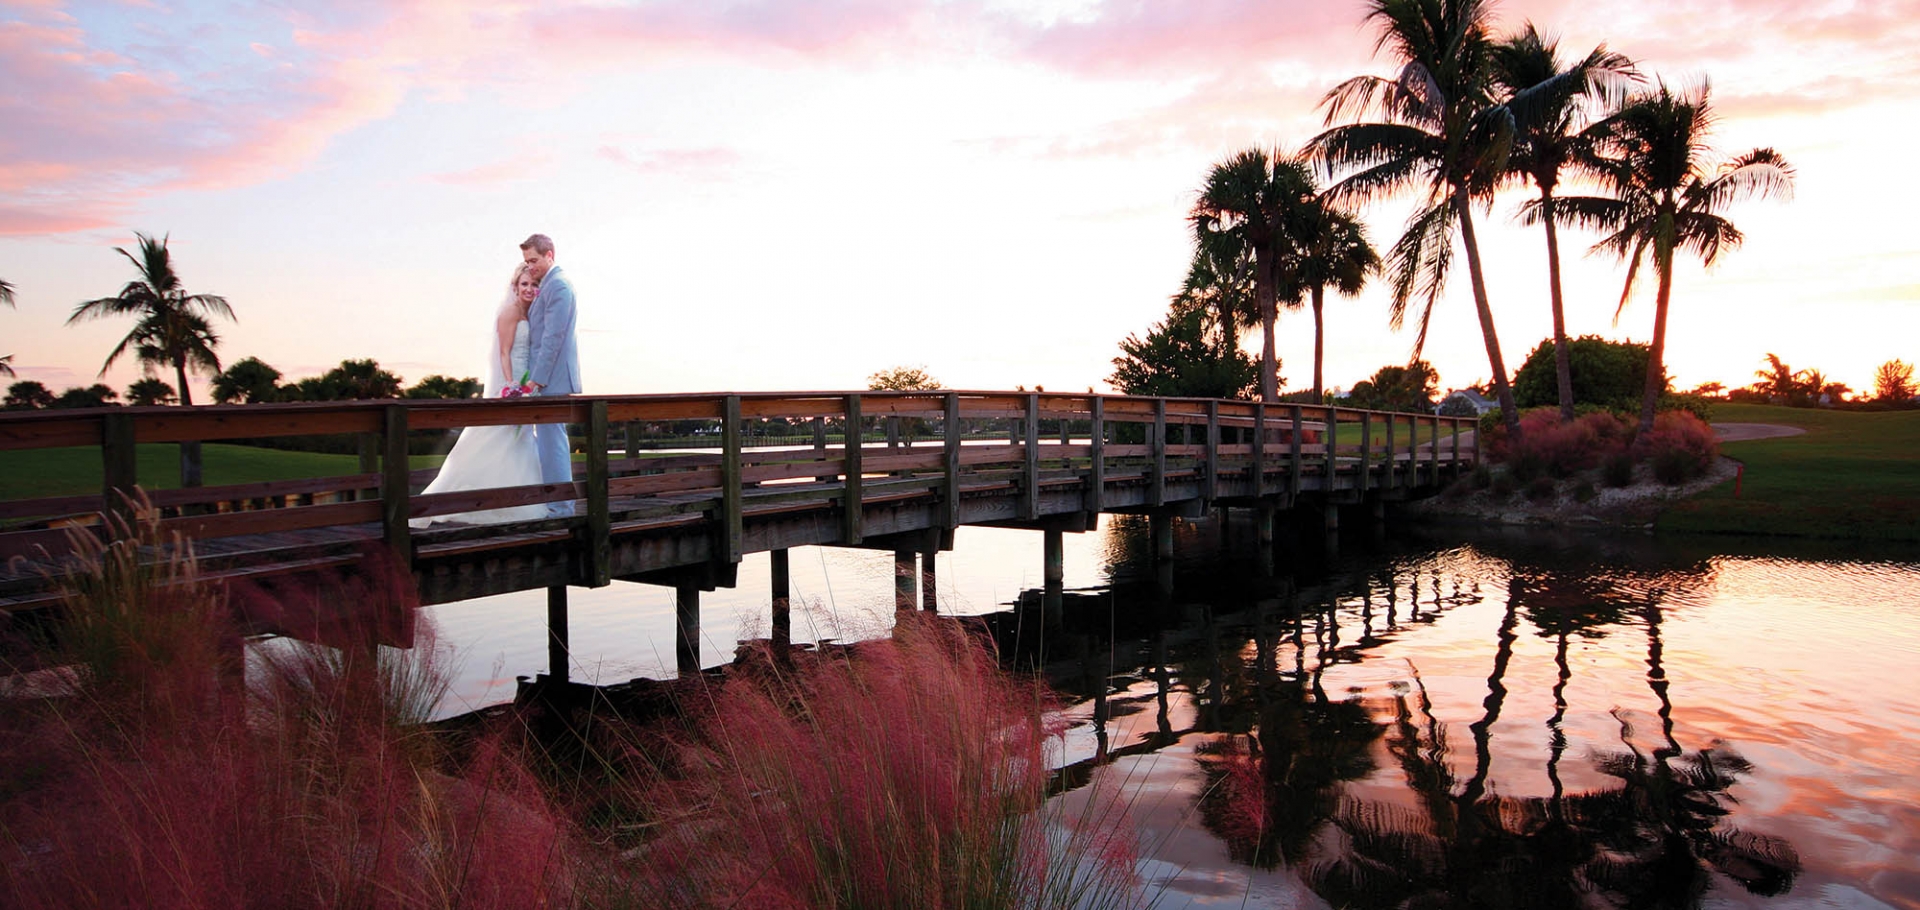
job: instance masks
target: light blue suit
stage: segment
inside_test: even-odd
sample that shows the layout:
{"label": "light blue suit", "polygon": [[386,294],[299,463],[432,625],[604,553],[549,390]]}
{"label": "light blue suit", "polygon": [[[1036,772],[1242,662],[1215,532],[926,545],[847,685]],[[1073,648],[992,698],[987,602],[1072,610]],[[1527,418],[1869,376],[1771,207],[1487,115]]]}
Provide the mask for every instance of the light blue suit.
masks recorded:
{"label": "light blue suit", "polygon": [[[557,265],[549,270],[529,308],[530,350],[528,371],[531,381],[542,386],[538,394],[559,396],[578,393],[582,390],[575,329],[577,318],[573,288]],[[538,424],[534,430],[543,483],[570,483],[574,477],[566,424]],[[572,504],[554,507],[554,514],[572,515]]]}

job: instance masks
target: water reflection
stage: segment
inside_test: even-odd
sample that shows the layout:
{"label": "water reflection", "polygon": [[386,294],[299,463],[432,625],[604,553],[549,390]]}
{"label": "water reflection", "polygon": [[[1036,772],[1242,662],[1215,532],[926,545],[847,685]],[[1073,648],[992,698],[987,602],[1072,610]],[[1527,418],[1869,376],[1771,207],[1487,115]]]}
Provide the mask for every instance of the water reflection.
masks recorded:
{"label": "water reflection", "polygon": [[[1193,769],[1190,828],[1166,833],[1161,846],[1186,857],[1204,852],[1180,838],[1213,838],[1229,864],[1166,876],[1162,907],[1208,902],[1224,869],[1248,868],[1249,893],[1312,895],[1332,906],[1471,907],[1634,907],[1766,906],[1778,895],[1815,893],[1824,904],[1920,907],[1920,864],[1908,853],[1863,864],[1843,848],[1865,816],[1891,815],[1895,843],[1920,840],[1905,787],[1876,786],[1914,770],[1911,757],[1818,770],[1802,767],[1801,750],[1888,752],[1885,736],[1909,743],[1920,733],[1920,702],[1908,686],[1858,748],[1792,734],[1804,706],[1768,700],[1780,674],[1819,677],[1822,692],[1874,686],[1831,655],[1861,643],[1818,640],[1830,622],[1759,610],[1750,597],[1730,603],[1722,590],[1730,566],[1745,593],[1754,572],[1803,576],[1793,589],[1802,598],[1828,590],[1804,575],[1837,574],[1873,604],[1795,601],[1799,613],[1876,608],[1906,620],[1920,592],[1920,568],[1910,563],[1855,565],[1733,561],[1633,540],[1584,545],[1534,536],[1437,549],[1401,542],[1385,553],[1324,564],[1272,582],[1216,566],[1183,574],[1178,624],[1140,641],[1105,644],[1118,675],[1096,682],[1084,662],[1080,690],[1099,693],[1085,719],[1098,745],[1074,763],[1070,782],[1103,761],[1144,768],[1142,754],[1183,755]],[[1904,624],[1893,638],[1872,662],[1911,658],[1917,636]],[[1814,823],[1780,809],[1806,799],[1817,799]],[[1104,609],[1121,615],[1135,605],[1121,587]],[[1187,730],[1170,721],[1183,701],[1191,710]],[[1803,637],[1775,640],[1783,623]]]}

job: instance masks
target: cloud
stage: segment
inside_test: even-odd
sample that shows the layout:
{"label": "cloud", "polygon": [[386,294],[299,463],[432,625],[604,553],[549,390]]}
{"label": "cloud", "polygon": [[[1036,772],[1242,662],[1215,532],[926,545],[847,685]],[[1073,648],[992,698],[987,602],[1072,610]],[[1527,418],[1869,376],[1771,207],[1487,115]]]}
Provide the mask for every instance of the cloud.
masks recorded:
{"label": "cloud", "polygon": [[615,145],[601,145],[596,154],[602,159],[642,174],[662,174],[688,178],[712,179],[723,176],[740,165],[742,157],[736,150],[722,147],[656,150],[629,152]]}
{"label": "cloud", "polygon": [[554,158],[546,152],[527,152],[502,160],[480,165],[460,171],[432,175],[429,179],[446,184],[460,186],[488,187],[520,182],[538,176],[540,171],[549,165]]}

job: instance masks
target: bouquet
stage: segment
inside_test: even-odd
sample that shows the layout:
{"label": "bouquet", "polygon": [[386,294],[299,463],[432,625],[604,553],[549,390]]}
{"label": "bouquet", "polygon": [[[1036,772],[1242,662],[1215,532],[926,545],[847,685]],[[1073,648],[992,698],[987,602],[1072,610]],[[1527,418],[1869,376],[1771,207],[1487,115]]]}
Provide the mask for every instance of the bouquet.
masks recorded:
{"label": "bouquet", "polygon": [[527,396],[533,394],[534,388],[530,381],[530,372],[524,371],[518,383],[504,387],[501,392],[500,398],[514,398]]}

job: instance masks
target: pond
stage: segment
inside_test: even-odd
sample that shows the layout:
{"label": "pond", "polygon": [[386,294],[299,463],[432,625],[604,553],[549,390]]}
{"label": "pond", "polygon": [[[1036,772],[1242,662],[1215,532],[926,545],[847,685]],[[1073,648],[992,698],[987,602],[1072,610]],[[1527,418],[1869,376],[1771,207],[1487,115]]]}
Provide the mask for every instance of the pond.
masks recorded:
{"label": "pond", "polygon": [[[966,528],[940,563],[942,611],[991,615],[1006,650],[1046,666],[1074,722],[1059,746],[1066,803],[1085,800],[1087,772],[1096,765],[1125,793],[1142,838],[1143,870],[1159,908],[1238,906],[1920,907],[1920,682],[1920,559],[1913,551],[1769,550],[1738,542],[1559,536],[1546,533],[1348,540],[1328,559],[1311,543],[1269,579],[1251,558],[1252,530],[1240,522],[1181,523],[1172,595],[1154,584],[1142,521],[1106,517],[1099,532],[1068,536],[1066,604],[1049,618],[1024,592],[1040,578],[1039,534]],[[672,591],[622,586],[574,595],[575,673],[601,682],[671,674]],[[452,708],[511,697],[511,678],[544,666],[542,594],[438,608],[441,634],[466,655]],[[891,554],[809,549],[794,553],[795,640],[883,635],[892,606]],[[708,595],[704,625],[707,664],[729,660],[735,641],[765,634],[765,557],[743,565],[738,589]]]}

